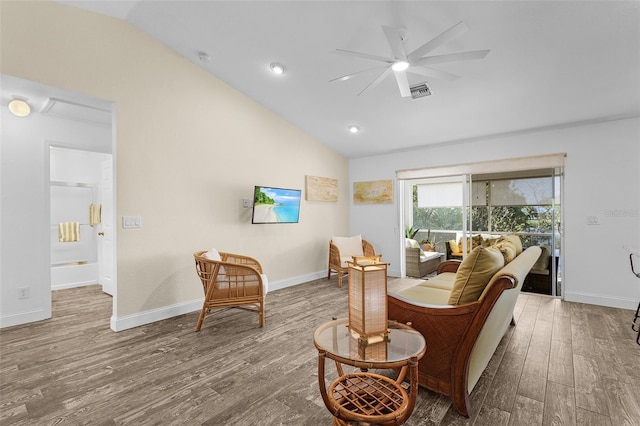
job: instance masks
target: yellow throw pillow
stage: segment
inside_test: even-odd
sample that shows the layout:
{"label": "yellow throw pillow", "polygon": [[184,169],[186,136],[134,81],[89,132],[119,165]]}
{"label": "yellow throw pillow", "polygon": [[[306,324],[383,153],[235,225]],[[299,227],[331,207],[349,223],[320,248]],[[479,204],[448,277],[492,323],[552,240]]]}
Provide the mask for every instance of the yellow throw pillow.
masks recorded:
{"label": "yellow throw pillow", "polygon": [[478,300],[484,289],[494,274],[504,266],[504,258],[500,251],[494,247],[477,247],[466,257],[460,265],[457,271],[454,285],[449,298],[449,305],[458,305]]}
{"label": "yellow throw pillow", "polygon": [[513,243],[509,240],[504,240],[495,244],[494,247],[498,249],[504,257],[504,261],[505,265],[514,260],[517,255],[516,252],[516,248]]}
{"label": "yellow throw pillow", "polygon": [[450,248],[453,253],[457,253],[462,251],[458,249],[458,245],[455,240],[450,240],[449,243]]}
{"label": "yellow throw pillow", "polygon": [[502,241],[509,241],[514,245],[516,252],[516,256],[520,255],[522,253],[523,249],[520,237],[514,234],[509,234],[511,235],[505,235],[499,238],[498,243]]}

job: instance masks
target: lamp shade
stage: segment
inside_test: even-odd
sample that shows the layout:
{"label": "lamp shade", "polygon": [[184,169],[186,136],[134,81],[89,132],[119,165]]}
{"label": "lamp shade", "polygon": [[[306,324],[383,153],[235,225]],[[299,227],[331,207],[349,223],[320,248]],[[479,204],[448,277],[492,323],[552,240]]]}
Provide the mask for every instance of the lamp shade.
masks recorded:
{"label": "lamp shade", "polygon": [[354,262],[349,262],[348,325],[352,334],[357,334],[359,339],[371,343],[382,340],[388,334],[387,327],[388,320],[387,305],[387,263],[380,262],[380,255],[372,257],[354,257]]}

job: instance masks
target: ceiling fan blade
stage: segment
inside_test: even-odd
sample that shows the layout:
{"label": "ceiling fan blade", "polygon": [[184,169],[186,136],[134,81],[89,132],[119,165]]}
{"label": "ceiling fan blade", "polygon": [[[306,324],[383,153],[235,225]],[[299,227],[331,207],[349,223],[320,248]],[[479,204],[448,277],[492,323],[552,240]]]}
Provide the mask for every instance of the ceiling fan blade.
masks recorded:
{"label": "ceiling fan blade", "polygon": [[359,96],[367,90],[368,90],[375,87],[376,86],[391,72],[391,68],[387,67],[379,76],[368,85],[360,92],[358,93],[358,97]]}
{"label": "ceiling fan blade", "polygon": [[408,55],[409,62],[413,62],[419,58],[420,58],[448,41],[458,37],[466,32],[468,28],[464,22],[460,21],[459,23],[449,28],[415,50]]}
{"label": "ceiling fan blade", "polygon": [[372,60],[380,61],[388,63],[394,63],[395,59],[364,53],[351,51],[340,49],[336,49],[336,52],[350,56],[353,56],[362,58]]}
{"label": "ceiling fan blade", "polygon": [[449,81],[453,81],[461,77],[460,76],[447,72],[430,68],[416,67],[411,67],[406,71],[428,77],[431,77],[443,80]]}
{"label": "ceiling fan blade", "polygon": [[380,66],[372,68],[369,68],[364,70],[349,74],[329,80],[329,82],[340,81],[344,81],[350,79],[355,76],[361,74],[371,71],[389,67],[387,66],[389,65],[385,66]]}
{"label": "ceiling fan blade", "polygon": [[407,71],[394,71],[395,77],[402,97],[410,97],[411,93],[406,72]]}
{"label": "ceiling fan blade", "polygon": [[456,53],[433,56],[426,57],[415,60],[412,64],[414,65],[423,66],[441,63],[454,62],[459,61],[481,59],[485,57],[491,50],[481,50],[479,51],[473,51]]}
{"label": "ceiling fan blade", "polygon": [[402,41],[400,34],[396,28],[386,26],[382,26],[385,36],[391,48],[391,50],[395,58],[399,60],[406,60],[406,53]]}

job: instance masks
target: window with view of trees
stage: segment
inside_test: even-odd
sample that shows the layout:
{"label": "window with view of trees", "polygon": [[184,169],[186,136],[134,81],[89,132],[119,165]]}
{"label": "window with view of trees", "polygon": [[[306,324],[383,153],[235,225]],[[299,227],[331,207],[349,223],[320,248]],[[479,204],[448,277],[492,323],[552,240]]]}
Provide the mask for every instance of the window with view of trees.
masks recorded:
{"label": "window with view of trees", "polygon": [[[542,176],[506,179],[490,179],[473,181],[471,188],[471,232],[498,233],[520,233],[524,246],[541,245],[552,247],[554,229],[559,229],[559,179],[550,172],[548,176]],[[436,244],[452,239],[451,235],[462,230],[463,213],[461,203],[462,195],[460,191],[456,192],[449,206],[442,205],[448,201],[431,203],[427,200],[430,195],[438,200],[447,199],[438,194],[433,185],[440,186],[444,192],[449,184],[430,183],[413,185],[413,228],[431,230],[432,238]]]}

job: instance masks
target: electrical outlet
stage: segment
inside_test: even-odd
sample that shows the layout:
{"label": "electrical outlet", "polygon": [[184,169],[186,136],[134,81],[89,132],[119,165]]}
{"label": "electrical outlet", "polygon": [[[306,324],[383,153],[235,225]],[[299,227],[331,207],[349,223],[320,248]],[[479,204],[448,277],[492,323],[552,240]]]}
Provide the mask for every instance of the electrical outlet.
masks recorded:
{"label": "electrical outlet", "polygon": [[600,224],[600,220],[598,216],[587,216],[587,225],[598,225]]}
{"label": "electrical outlet", "polygon": [[243,207],[246,208],[250,208],[254,205],[251,204],[253,204],[251,199],[244,199],[242,200],[243,204]]}
{"label": "electrical outlet", "polygon": [[25,299],[29,298],[29,287],[21,287],[23,288],[18,288],[18,298],[21,299]]}

